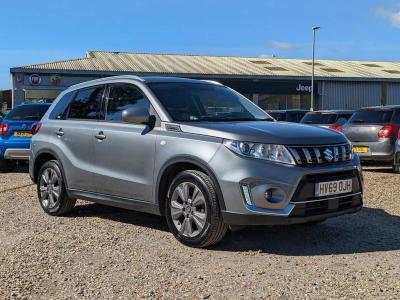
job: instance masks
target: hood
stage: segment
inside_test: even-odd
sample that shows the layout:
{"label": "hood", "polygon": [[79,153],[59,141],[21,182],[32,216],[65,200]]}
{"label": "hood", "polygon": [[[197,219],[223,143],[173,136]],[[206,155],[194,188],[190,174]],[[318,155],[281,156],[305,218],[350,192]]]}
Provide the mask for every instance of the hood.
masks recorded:
{"label": "hood", "polygon": [[211,136],[235,140],[262,143],[280,144],[289,145],[310,145],[335,144],[348,142],[346,137],[342,134],[333,130],[319,127],[295,123],[259,121],[253,122],[193,122],[180,124],[181,130],[188,133]]}

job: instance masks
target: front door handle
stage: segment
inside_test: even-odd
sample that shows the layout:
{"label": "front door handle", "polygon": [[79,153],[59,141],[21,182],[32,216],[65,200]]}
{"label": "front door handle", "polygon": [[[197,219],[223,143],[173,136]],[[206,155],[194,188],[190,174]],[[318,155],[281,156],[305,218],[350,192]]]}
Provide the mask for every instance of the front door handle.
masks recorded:
{"label": "front door handle", "polygon": [[59,129],[59,130],[55,132],[57,136],[61,137],[62,136],[65,134],[62,128]]}
{"label": "front door handle", "polygon": [[95,135],[95,138],[99,140],[103,140],[107,138],[106,137],[103,131],[100,131],[99,133]]}

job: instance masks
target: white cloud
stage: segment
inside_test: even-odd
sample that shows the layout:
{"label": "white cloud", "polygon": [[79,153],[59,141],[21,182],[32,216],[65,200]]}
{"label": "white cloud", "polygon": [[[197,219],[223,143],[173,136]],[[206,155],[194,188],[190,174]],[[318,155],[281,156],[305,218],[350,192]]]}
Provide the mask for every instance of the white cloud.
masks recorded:
{"label": "white cloud", "polygon": [[290,50],[295,50],[296,48],[293,44],[286,42],[274,41],[270,41],[269,46],[270,48],[275,49],[283,50],[287,50],[292,51]]}
{"label": "white cloud", "polygon": [[396,8],[395,10],[389,10],[382,7],[378,7],[377,9],[376,7],[375,13],[376,15],[381,16],[387,20],[393,27],[400,28],[400,8]]}

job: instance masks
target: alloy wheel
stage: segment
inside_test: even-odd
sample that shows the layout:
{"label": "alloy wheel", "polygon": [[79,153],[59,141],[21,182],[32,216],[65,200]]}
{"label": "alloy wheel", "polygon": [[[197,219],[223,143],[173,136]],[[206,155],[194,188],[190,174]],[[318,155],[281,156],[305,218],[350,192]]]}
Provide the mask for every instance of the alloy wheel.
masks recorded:
{"label": "alloy wheel", "polygon": [[206,201],[202,192],[198,186],[191,182],[182,182],[176,187],[171,196],[170,211],[173,223],[180,234],[186,237],[191,238],[198,236],[202,231],[206,223],[207,217],[207,212]]}
{"label": "alloy wheel", "polygon": [[49,209],[53,208],[59,203],[61,192],[61,188],[60,179],[56,171],[51,168],[46,168],[42,173],[40,180],[40,187],[39,185],[40,193],[40,199],[42,204],[44,208]]}

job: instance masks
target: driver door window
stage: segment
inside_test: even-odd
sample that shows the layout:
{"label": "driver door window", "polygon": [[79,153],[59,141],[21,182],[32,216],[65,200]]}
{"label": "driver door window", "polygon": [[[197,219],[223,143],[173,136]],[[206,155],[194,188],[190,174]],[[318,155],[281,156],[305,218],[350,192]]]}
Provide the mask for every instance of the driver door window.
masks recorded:
{"label": "driver door window", "polygon": [[150,110],[150,104],[148,100],[139,88],[131,84],[119,84],[117,85],[111,85],[109,90],[109,94],[106,103],[105,116],[105,120],[110,121],[122,122],[122,112],[127,109],[140,106]]}

